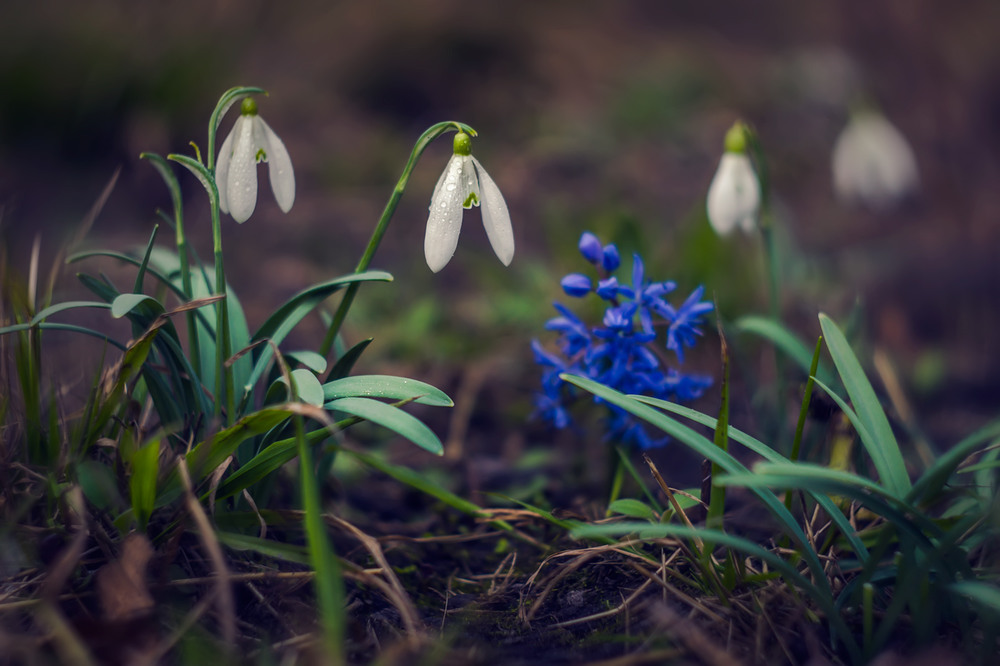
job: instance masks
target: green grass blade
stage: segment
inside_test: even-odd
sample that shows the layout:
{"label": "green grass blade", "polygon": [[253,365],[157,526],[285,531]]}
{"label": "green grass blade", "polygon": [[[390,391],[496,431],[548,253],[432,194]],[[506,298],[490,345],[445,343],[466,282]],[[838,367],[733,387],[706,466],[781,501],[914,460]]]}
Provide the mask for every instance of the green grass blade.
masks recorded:
{"label": "green grass blade", "polygon": [[352,370],[355,364],[367,347],[370,345],[374,338],[368,338],[357,343],[341,355],[331,369],[326,378],[327,382],[343,378],[348,376]]}
{"label": "green grass blade", "polygon": [[[700,456],[717,464],[728,473],[748,472],[745,466],[726,452],[722,451],[710,440],[640,401],[586,378],[561,373],[560,378],[587,391],[651,424],[695,451]],[[815,578],[825,584],[827,579],[821,562],[809,543],[808,539],[795,519],[773,492],[766,488],[753,488],[753,492],[761,499],[785,531],[799,547],[804,559],[812,571]]]}
{"label": "green grass blade", "polygon": [[435,433],[420,420],[408,413],[392,405],[368,398],[349,397],[335,400],[325,404],[326,409],[343,413],[365,419],[394,431],[424,449],[438,455],[444,454],[443,445]]}
{"label": "green grass blade", "polygon": [[440,390],[428,384],[417,380],[387,375],[360,375],[338,379],[323,385],[324,398],[327,402],[346,397],[357,397],[380,398],[411,401],[420,404],[447,407],[452,407],[454,404],[450,397]]}
{"label": "green grass blade", "polygon": [[648,505],[638,500],[629,498],[624,498],[613,501],[608,507],[609,512],[622,515],[628,517],[642,519],[656,522],[658,519],[656,512]]}
{"label": "green grass blade", "polygon": [[150,517],[155,506],[157,479],[159,472],[160,439],[156,438],[141,447],[133,456],[131,462],[131,475],[129,479],[130,496],[133,513],[138,524],[140,531],[145,531]]}
{"label": "green grass blade", "polygon": [[819,317],[826,343],[842,381],[857,413],[857,417],[870,435],[862,439],[885,487],[898,498],[904,498],[912,487],[902,454],[884,411],[858,360],[843,334],[833,321],[823,313]]}
{"label": "green grass blade", "polygon": [[[27,324],[28,327],[38,325],[53,315],[69,310],[93,308],[102,309],[110,309],[110,304],[97,301],[69,301],[50,306],[38,312]],[[1,334],[3,329],[0,329]]]}
{"label": "green grass blade", "polygon": [[293,416],[298,455],[300,460],[299,475],[307,545],[311,567],[315,572],[314,586],[319,608],[327,656],[333,664],[344,663],[344,639],[346,620],[346,597],[341,569],[326,531],[317,479],[312,460],[311,448],[307,441],[303,418],[299,413]]}
{"label": "green grass blade", "polygon": [[[849,542],[852,548],[862,562],[868,559],[868,550],[842,512],[830,498],[821,493],[816,493],[807,488],[806,493],[819,504]],[[685,406],[646,396],[633,396],[637,400],[683,417],[710,428],[716,428],[716,419]],[[787,458],[750,435],[729,425],[729,438],[771,462],[789,462]]]}
{"label": "green grass blade", "polygon": [[907,501],[912,502],[927,499],[941,491],[960,464],[977,450],[993,440],[1000,438],[1000,418],[988,424],[967,437],[939,457],[934,462],[914,484],[907,496]]}

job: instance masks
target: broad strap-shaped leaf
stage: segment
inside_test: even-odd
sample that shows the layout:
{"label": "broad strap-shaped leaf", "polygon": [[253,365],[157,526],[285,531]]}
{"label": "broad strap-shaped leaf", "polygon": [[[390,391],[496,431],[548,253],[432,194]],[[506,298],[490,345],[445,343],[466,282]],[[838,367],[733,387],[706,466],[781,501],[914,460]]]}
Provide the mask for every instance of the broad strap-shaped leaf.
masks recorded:
{"label": "broad strap-shaped leaf", "polygon": [[145,531],[150,516],[155,506],[157,481],[159,466],[160,440],[157,438],[145,444],[133,455],[131,462],[131,474],[129,478],[130,497],[132,509],[140,530]]}
{"label": "broad strap-shaped leaf", "polygon": [[231,455],[235,453],[238,446],[247,439],[264,433],[291,417],[294,412],[290,403],[264,409],[241,418],[234,424],[195,446],[186,456],[187,463],[191,472],[192,480],[196,483],[209,474]]}
{"label": "broad strap-shaped leaf", "polygon": [[359,375],[339,379],[323,385],[324,400],[330,401],[346,397],[384,398],[399,401],[410,401],[420,404],[448,407],[452,407],[454,403],[445,393],[430,385],[417,380],[387,375]]}
{"label": "broad strap-shaped leaf", "polygon": [[643,519],[655,522],[657,521],[657,516],[654,510],[645,503],[635,499],[629,498],[622,498],[614,501],[608,507],[609,512],[633,518]]}
{"label": "broad strap-shaped leaf", "polygon": [[[287,335],[310,313],[331,294],[353,283],[371,281],[392,281],[392,275],[382,271],[370,271],[362,273],[346,275],[313,286],[295,295],[273,313],[252,336],[250,343],[270,339],[275,346],[280,345]],[[270,345],[262,345],[251,373],[243,384],[243,391],[248,394],[263,375],[273,357],[273,352]]]}
{"label": "broad strap-shaped leaf", "polygon": [[329,410],[343,413],[365,419],[394,431],[424,449],[438,455],[443,455],[443,445],[435,433],[420,420],[403,410],[378,400],[358,397],[346,397],[329,402],[324,406]]}
{"label": "broad strap-shaped leaf", "polygon": [[862,436],[862,441],[872,459],[883,485],[898,498],[902,499],[908,494],[911,484],[902,454],[885,413],[857,358],[843,334],[833,321],[823,313],[818,316],[827,346],[859,420],[868,436]]}

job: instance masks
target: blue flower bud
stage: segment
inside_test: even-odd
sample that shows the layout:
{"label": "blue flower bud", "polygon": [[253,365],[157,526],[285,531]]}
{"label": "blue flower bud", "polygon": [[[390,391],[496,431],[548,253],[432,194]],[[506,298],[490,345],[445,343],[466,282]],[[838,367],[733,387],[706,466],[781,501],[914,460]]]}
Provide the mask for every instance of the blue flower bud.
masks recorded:
{"label": "blue flower bud", "polygon": [[611,243],[603,248],[602,267],[609,273],[614,271],[619,267],[621,262],[620,255],[616,246]]}
{"label": "blue flower bud", "polygon": [[582,274],[574,273],[565,276],[561,282],[561,286],[566,294],[573,297],[582,297],[590,293],[592,286],[590,278]]}
{"label": "blue flower bud", "polygon": [[598,237],[590,232],[584,232],[580,238],[579,249],[584,258],[592,264],[596,265],[602,257],[602,246]]}

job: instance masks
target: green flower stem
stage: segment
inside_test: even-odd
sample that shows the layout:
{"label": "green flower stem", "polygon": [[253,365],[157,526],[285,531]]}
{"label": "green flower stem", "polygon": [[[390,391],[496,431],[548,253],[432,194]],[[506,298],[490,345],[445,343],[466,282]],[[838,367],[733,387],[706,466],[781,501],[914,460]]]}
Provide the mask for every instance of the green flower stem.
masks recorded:
{"label": "green flower stem", "polygon": [[[809,377],[807,381],[795,431],[792,447],[789,458],[793,462],[797,462],[800,456],[801,448],[801,442],[813,390],[822,347],[822,335],[818,338],[811,364]],[[791,509],[793,492],[789,491],[786,496],[785,501],[786,508]]]}
{"label": "green flower stem", "polygon": [[[724,452],[728,451],[729,384],[730,368],[728,345],[720,327],[719,331],[721,344],[723,371],[723,380],[720,388],[721,398],[721,403],[714,436],[714,445]],[[706,520],[706,528],[723,531],[726,487],[717,482],[724,470],[716,463],[712,463],[710,499]],[[710,559],[711,551],[707,550],[706,564]]]}
{"label": "green flower stem", "polygon": [[[452,121],[445,121],[431,126],[419,137],[412,150],[411,154],[374,230],[367,246],[355,270],[358,273],[366,271],[385,233],[403,194],[411,173],[425,149],[438,137],[449,131],[463,132],[476,137],[476,131],[463,123]],[[319,352],[323,356],[329,355],[330,351],[356,295],[360,283],[352,283],[346,290],[327,332]]]}
{"label": "green flower stem", "polygon": [[217,295],[224,296],[216,303],[216,370],[215,393],[215,415],[220,416],[224,394],[225,395],[227,424],[231,425],[235,420],[235,383],[233,367],[226,362],[232,354],[229,324],[226,281],[224,271],[220,213],[217,196],[211,203],[211,211],[215,269],[215,290]]}

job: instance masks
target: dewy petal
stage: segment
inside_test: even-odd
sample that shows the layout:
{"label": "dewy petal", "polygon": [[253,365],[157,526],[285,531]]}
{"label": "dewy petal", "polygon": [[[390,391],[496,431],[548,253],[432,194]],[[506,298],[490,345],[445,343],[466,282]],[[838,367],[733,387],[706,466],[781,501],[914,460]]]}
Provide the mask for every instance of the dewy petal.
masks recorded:
{"label": "dewy petal", "polygon": [[272,189],[279,207],[283,212],[288,213],[292,207],[295,197],[295,185],[294,172],[288,151],[282,141],[262,118],[254,116],[254,137],[259,137],[257,146],[265,150],[265,159],[268,163],[269,169],[269,177]]}
{"label": "dewy petal", "polygon": [[233,139],[236,133],[237,122],[224,141],[219,151],[215,174],[216,184],[218,189],[220,209],[225,214],[229,213],[227,190],[227,181],[232,155],[232,149]]}
{"label": "dewy petal", "polygon": [[709,189],[707,199],[707,213],[711,225],[720,236],[726,236],[738,227],[747,230],[752,230],[756,223],[756,217],[760,202],[760,192],[758,180],[748,157],[744,154],[725,152],[722,157]]}
{"label": "dewy petal", "polygon": [[232,155],[227,174],[226,184],[228,203],[232,217],[239,223],[246,221],[254,211],[256,203],[257,189],[256,161],[255,157],[256,149],[253,140],[253,125],[251,117],[241,116],[237,121],[233,131],[235,136]]}
{"label": "dewy petal", "polygon": [[432,196],[425,234],[425,258],[430,269],[434,272],[440,271],[450,260],[456,249],[461,227],[463,212],[463,174],[466,156],[453,155],[439,179]]}
{"label": "dewy petal", "polygon": [[499,189],[475,157],[469,156],[477,172],[481,191],[482,203],[481,209],[484,226],[492,247],[500,261],[506,266],[511,263],[515,248],[512,226],[507,206]]}

